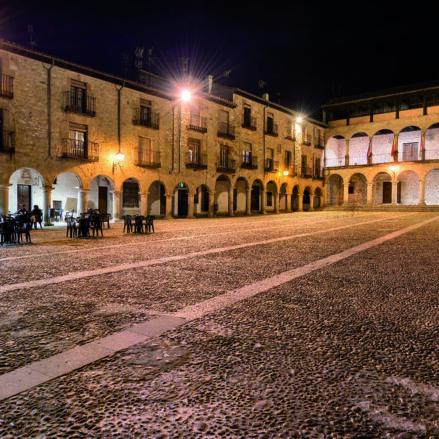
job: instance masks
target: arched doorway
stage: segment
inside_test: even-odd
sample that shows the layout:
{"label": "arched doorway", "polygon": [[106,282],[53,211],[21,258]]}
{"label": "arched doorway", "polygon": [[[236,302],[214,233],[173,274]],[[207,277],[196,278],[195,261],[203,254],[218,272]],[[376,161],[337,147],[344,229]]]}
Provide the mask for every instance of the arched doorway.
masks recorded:
{"label": "arched doorway", "polygon": [[258,179],[253,182],[251,190],[251,211],[254,212],[261,212],[261,196],[263,188],[262,182]]}
{"label": "arched doorway", "polygon": [[327,184],[326,195],[326,204],[329,206],[341,206],[344,201],[343,184],[343,180],[341,176],[337,174],[334,174],[329,177]]}
{"label": "arched doorway", "polygon": [[80,197],[79,192],[82,187],[81,181],[78,175],[72,172],[65,172],[57,175],[53,183],[52,202],[56,215],[55,219],[64,219],[66,214],[70,214],[75,217],[82,209],[80,205]]}
{"label": "arched doorway", "polygon": [[229,214],[229,189],[231,184],[230,180],[226,175],[222,174],[217,178],[215,186],[215,214],[225,215]]}
{"label": "arched doorway", "polygon": [[175,217],[182,218],[186,218],[188,215],[188,209],[189,193],[188,186],[183,182],[179,182],[174,189],[174,195],[173,214]]}
{"label": "arched doorway", "polygon": [[303,196],[303,210],[306,211],[310,210],[311,197],[310,199],[310,197],[311,191],[309,187],[307,187],[304,189]]}
{"label": "arched doorway", "polygon": [[292,211],[298,211],[299,209],[299,188],[296,184],[296,186],[294,186],[291,197],[291,205]]}
{"label": "arched doorway", "polygon": [[9,199],[8,208],[10,213],[15,212],[25,204],[28,210],[31,210],[33,205],[37,204],[43,211],[44,216],[45,215],[44,208],[44,180],[39,172],[31,168],[21,168],[14,172],[9,179],[9,183],[11,186],[9,189]]}
{"label": "arched doorway", "polygon": [[357,173],[352,175],[349,181],[348,196],[348,202],[352,204],[364,205],[367,204],[367,182],[366,178],[363,174]]}
{"label": "arched doorway", "polygon": [[150,186],[148,190],[149,195],[148,196],[148,209],[149,215],[158,216],[166,216],[166,189],[164,185],[161,181],[155,180]]}
{"label": "arched doorway", "polygon": [[90,190],[88,198],[88,208],[94,209],[98,209],[101,214],[113,213],[113,204],[114,184],[112,180],[108,177],[103,175],[97,175],[90,183]]}
{"label": "arched doorway", "polygon": [[129,178],[123,182],[122,187],[121,202],[122,204],[121,215],[131,215],[140,214],[140,187],[139,182],[133,178]]}
{"label": "arched doorway", "polygon": [[194,212],[195,216],[200,217],[207,217],[209,212],[209,191],[207,186],[203,184],[202,186],[197,187],[194,199]]}
{"label": "arched doorway", "polygon": [[322,192],[320,188],[316,188],[314,192],[313,207],[315,209],[317,209],[321,207],[321,202]]}

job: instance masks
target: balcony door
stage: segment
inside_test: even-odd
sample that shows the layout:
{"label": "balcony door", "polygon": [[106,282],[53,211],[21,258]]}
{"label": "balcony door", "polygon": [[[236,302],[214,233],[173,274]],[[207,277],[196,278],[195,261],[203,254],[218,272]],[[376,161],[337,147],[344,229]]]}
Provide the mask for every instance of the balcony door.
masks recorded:
{"label": "balcony door", "polygon": [[220,151],[220,167],[224,168],[228,168],[228,153],[229,155],[228,147],[224,146],[221,146]]}

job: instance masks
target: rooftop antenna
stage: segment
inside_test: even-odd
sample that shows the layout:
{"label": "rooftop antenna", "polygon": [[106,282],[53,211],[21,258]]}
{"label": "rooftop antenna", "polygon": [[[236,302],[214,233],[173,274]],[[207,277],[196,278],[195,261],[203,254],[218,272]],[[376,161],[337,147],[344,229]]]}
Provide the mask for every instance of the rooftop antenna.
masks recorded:
{"label": "rooftop antenna", "polygon": [[148,86],[150,86],[151,80],[151,67],[153,63],[153,55],[152,53],[154,48],[153,47],[149,49],[148,50]]}
{"label": "rooftop antenna", "polygon": [[34,41],[33,36],[33,26],[28,24],[27,29],[29,35],[30,41],[30,45],[32,49],[34,49],[36,45],[36,41]]}
{"label": "rooftop antenna", "polygon": [[128,75],[130,58],[129,54],[124,53],[120,55],[120,56],[123,67],[123,71],[124,77],[127,77]]}
{"label": "rooftop antenna", "polygon": [[143,66],[143,56],[144,48],[136,48],[135,52],[136,58],[136,60],[135,64],[138,70],[138,80],[140,75],[140,70],[142,70]]}

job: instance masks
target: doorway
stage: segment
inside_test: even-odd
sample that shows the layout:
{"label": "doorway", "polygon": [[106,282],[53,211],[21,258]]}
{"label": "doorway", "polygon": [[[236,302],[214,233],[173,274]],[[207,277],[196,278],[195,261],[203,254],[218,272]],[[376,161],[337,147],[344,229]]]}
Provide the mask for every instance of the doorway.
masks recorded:
{"label": "doorway", "polygon": [[98,189],[98,208],[100,213],[103,214],[107,214],[108,212],[108,187],[104,186],[99,186]]}
{"label": "doorway", "polygon": [[390,204],[392,201],[392,182],[383,182],[383,204]]}
{"label": "doorway", "polygon": [[177,215],[180,217],[187,217],[188,213],[188,191],[185,189],[179,189],[178,192],[178,211]]}
{"label": "doorway", "polygon": [[259,203],[260,195],[260,187],[258,186],[252,186],[251,195],[251,210],[254,211],[260,211],[260,201]]}
{"label": "doorway", "polygon": [[29,212],[32,208],[31,201],[31,185],[18,184],[17,187],[17,210],[22,207],[21,205],[25,204]]}

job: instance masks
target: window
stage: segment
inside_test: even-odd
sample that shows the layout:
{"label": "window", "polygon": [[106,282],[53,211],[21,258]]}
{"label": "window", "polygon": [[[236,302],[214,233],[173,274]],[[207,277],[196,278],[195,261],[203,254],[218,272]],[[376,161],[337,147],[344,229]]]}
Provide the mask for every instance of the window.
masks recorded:
{"label": "window", "polygon": [[293,139],[294,137],[294,126],[293,121],[289,119],[287,122],[287,127],[286,138],[289,139]]}
{"label": "window", "polygon": [[272,113],[267,113],[267,132],[269,133],[273,133],[274,131],[274,114]]}
{"label": "window", "polygon": [[152,140],[149,138],[143,137],[139,137],[138,162],[145,164],[149,164],[154,162],[154,158]]}
{"label": "window", "polygon": [[78,124],[74,123],[69,123],[69,155],[75,157],[87,157],[87,132],[88,128],[87,125]]}
{"label": "window", "polygon": [[81,82],[72,80],[71,84],[70,93],[70,106],[77,111],[82,112],[86,112],[87,107],[86,104],[86,83]]}
{"label": "window", "polygon": [[139,208],[139,186],[137,182],[133,181],[125,181],[122,188],[123,192],[123,201],[122,203],[124,208]]}
{"label": "window", "polygon": [[418,160],[418,145],[420,145],[416,142],[417,143],[404,143],[403,145],[403,149],[402,160],[405,161],[413,161]]}
{"label": "window", "polygon": [[188,162],[191,163],[196,163],[198,164],[200,160],[200,140],[198,139],[194,139],[190,138],[188,144]]}
{"label": "window", "polygon": [[242,163],[251,165],[250,164],[252,163],[251,157],[252,145],[249,143],[243,143],[242,152]]}
{"label": "window", "polygon": [[224,168],[228,168],[228,164],[229,150],[227,146],[222,145],[220,148],[220,167]]}
{"label": "window", "polygon": [[355,193],[354,190],[354,185],[353,183],[349,183],[348,190],[348,194],[353,195]]}
{"label": "window", "polygon": [[286,169],[290,168],[291,164],[291,151],[286,150],[284,154],[284,165]]}

